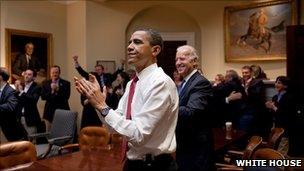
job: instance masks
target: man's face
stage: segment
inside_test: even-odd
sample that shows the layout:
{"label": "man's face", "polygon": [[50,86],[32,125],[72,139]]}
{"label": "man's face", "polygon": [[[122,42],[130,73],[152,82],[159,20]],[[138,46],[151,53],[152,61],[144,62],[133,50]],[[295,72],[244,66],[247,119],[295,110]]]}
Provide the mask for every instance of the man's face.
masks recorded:
{"label": "man's face", "polygon": [[55,80],[59,79],[60,73],[59,68],[56,67],[52,67],[50,71],[50,75],[52,80]]}
{"label": "man's face", "polygon": [[242,76],[245,81],[249,80],[252,76],[252,74],[250,70],[248,69],[242,69]]}
{"label": "man's face", "polygon": [[145,66],[151,59],[153,55],[153,48],[157,46],[152,47],[149,42],[150,38],[149,34],[148,34],[144,31],[137,31],[133,33],[129,41],[129,44],[127,48],[127,59],[128,63],[135,66],[136,68]]}
{"label": "man's face", "polygon": [[179,50],[176,54],[175,62],[176,68],[181,77],[185,77],[193,71],[194,69],[195,64],[195,60],[190,58],[190,50],[186,48]]}
{"label": "man's face", "polygon": [[97,66],[95,67],[95,71],[98,75],[102,75],[104,71],[101,66]]}
{"label": "man's face", "polygon": [[280,92],[286,89],[286,87],[282,82],[278,80],[278,81],[275,82],[275,89],[279,92]]}
{"label": "man's face", "polygon": [[34,45],[32,44],[28,44],[25,46],[25,50],[26,54],[31,56],[34,50]]}
{"label": "man's face", "polygon": [[33,71],[29,70],[26,70],[24,76],[24,81],[27,83],[29,83],[34,80]]}

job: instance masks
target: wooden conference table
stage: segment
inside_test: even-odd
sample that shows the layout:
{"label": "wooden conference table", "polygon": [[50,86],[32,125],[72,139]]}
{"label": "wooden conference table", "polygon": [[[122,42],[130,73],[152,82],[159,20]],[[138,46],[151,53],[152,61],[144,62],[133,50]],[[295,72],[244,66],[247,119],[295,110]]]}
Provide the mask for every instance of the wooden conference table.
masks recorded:
{"label": "wooden conference table", "polygon": [[[111,149],[107,148],[96,150],[84,151],[80,151],[50,158],[33,162],[29,167],[23,168],[19,170],[27,170],[31,171],[40,170],[46,171],[51,170],[83,170],[89,170],[112,171],[121,171],[123,166],[121,159],[121,138],[117,138],[117,140],[113,141],[113,146]],[[215,144],[214,145],[215,151],[220,151],[230,145],[234,142],[245,136],[245,132],[237,131],[233,132],[231,140],[225,140],[225,130],[218,128],[213,128],[214,136],[214,140]]]}

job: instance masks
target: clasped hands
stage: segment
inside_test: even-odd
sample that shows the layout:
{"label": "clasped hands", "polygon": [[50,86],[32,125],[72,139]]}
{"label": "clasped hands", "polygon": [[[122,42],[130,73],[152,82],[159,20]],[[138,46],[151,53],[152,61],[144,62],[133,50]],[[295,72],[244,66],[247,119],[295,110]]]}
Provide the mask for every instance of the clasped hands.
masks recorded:
{"label": "clasped hands", "polygon": [[106,86],[103,87],[103,91],[102,92],[98,82],[94,75],[90,74],[89,77],[89,81],[84,79],[85,78],[80,79],[76,77],[74,77],[75,87],[76,85],[76,90],[81,94],[87,97],[88,100],[91,105],[97,109],[100,110],[107,107],[107,105],[105,101],[107,93],[107,91]]}

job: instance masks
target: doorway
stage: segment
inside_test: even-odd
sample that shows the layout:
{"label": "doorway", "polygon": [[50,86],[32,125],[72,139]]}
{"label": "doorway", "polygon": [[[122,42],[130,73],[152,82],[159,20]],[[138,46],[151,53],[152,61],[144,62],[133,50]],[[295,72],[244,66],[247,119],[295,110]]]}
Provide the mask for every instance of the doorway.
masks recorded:
{"label": "doorway", "polygon": [[158,57],[157,62],[158,66],[162,68],[166,74],[173,78],[173,73],[175,69],[175,61],[176,49],[180,46],[188,44],[186,40],[176,40],[178,41],[173,40],[171,41],[164,41],[164,46],[163,53]]}

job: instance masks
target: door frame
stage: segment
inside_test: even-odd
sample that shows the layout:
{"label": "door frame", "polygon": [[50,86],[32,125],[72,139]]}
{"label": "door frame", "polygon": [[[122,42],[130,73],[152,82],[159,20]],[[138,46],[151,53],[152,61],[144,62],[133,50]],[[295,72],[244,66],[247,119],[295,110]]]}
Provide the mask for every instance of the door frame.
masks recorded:
{"label": "door frame", "polygon": [[160,32],[160,34],[162,37],[164,41],[186,41],[188,46],[189,45],[195,47],[195,33],[193,32]]}

